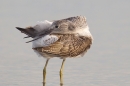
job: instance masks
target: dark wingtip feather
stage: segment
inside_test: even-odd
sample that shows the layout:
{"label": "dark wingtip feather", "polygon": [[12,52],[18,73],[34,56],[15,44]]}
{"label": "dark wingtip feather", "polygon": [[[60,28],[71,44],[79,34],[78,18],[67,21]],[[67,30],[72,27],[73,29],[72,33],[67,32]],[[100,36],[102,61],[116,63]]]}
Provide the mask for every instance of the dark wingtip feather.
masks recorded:
{"label": "dark wingtip feather", "polygon": [[25,30],[23,28],[17,27],[16,27],[19,31],[23,32]]}
{"label": "dark wingtip feather", "polygon": [[32,36],[26,36],[28,37],[24,37],[24,38],[28,38]]}
{"label": "dark wingtip feather", "polygon": [[18,28],[19,32],[20,30],[22,34],[23,33],[29,36],[25,37],[23,38],[26,38],[33,37],[31,38],[35,37],[36,34],[33,28],[29,27],[31,28],[26,28],[16,27],[17,30]]}

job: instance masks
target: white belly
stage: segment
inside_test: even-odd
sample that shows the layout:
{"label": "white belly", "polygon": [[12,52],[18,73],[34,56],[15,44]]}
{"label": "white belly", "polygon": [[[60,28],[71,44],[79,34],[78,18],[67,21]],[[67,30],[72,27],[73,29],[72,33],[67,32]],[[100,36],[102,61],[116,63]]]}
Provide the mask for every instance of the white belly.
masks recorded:
{"label": "white belly", "polygon": [[32,42],[32,48],[41,47],[49,46],[50,45],[58,40],[58,37],[54,35],[47,35],[43,37],[36,40]]}

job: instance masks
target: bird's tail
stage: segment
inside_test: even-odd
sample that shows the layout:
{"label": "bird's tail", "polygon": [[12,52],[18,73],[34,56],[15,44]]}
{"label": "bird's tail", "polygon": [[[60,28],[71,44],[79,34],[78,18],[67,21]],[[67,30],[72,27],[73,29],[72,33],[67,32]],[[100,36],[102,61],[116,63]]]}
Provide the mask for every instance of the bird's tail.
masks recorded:
{"label": "bird's tail", "polygon": [[34,28],[30,27],[24,28],[16,27],[18,30],[27,35],[29,36],[23,38],[27,38],[30,37],[34,38],[36,36],[37,32]]}

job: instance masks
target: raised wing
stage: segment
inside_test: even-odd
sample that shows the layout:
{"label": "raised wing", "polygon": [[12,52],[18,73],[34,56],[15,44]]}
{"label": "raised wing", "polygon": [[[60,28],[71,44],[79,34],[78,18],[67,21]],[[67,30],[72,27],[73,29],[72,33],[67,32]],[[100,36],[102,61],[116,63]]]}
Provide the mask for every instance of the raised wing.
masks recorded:
{"label": "raised wing", "polygon": [[23,28],[17,27],[16,28],[23,33],[29,36],[23,38],[27,38],[30,37],[35,38],[32,40],[25,43],[27,43],[31,42],[45,36],[46,35],[50,34],[51,33],[51,29],[48,28],[51,26],[52,22],[50,22],[46,20],[39,22],[37,22],[37,24],[35,26]]}
{"label": "raised wing", "polygon": [[[28,37],[36,38],[34,37],[39,36],[43,35],[42,36],[44,35],[45,33],[45,35],[50,33],[48,32],[52,32],[49,30],[49,28],[51,25],[53,23],[46,20],[43,21],[39,22],[36,22],[38,23],[34,26],[32,26],[24,28],[16,27],[18,30],[27,35],[28,35]],[[25,38],[26,38],[26,37],[25,36]]]}

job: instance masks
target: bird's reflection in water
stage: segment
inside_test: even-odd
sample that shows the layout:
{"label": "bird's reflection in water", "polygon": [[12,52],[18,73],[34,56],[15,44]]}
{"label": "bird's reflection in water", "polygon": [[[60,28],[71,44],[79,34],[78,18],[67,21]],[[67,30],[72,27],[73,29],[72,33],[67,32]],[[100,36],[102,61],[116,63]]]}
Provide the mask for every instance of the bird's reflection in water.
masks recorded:
{"label": "bird's reflection in water", "polygon": [[[46,86],[46,83],[43,83],[43,86]],[[63,84],[60,84],[60,86],[63,86]]]}

